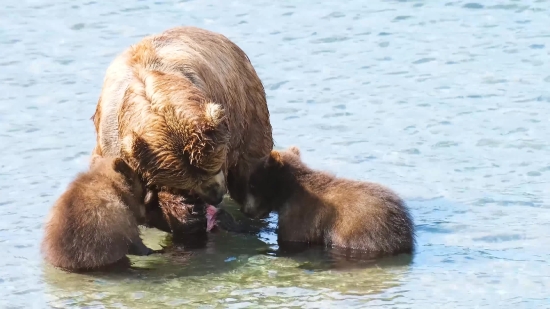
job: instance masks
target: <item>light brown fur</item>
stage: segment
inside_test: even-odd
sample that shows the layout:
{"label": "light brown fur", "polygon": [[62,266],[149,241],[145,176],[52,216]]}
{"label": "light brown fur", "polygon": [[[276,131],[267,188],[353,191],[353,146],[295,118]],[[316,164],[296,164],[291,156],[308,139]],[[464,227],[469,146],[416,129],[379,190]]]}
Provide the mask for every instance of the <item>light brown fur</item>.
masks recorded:
{"label": "light brown fur", "polygon": [[54,266],[71,271],[82,271],[99,269],[115,263],[125,258],[126,254],[132,254],[145,255],[153,252],[143,244],[138,227],[145,219],[144,186],[136,173],[120,158],[101,158],[97,157],[93,158],[90,170],[79,174],[58,199],[51,210],[45,226],[45,234],[41,247],[45,260]]}
{"label": "light brown fur", "polygon": [[292,147],[285,151],[274,151],[258,163],[251,175],[249,191],[242,211],[249,216],[259,218],[265,217],[272,211],[278,212],[278,237],[280,242],[299,242],[366,251],[375,255],[388,255],[402,253],[412,253],[414,245],[414,224],[405,204],[399,196],[389,189],[379,184],[340,178],[325,172],[312,170],[301,161],[299,148]]}
{"label": "light brown fur", "polygon": [[269,153],[273,146],[272,130],[263,86],[247,56],[239,47],[222,35],[194,27],[176,27],[146,38],[132,46],[115,59],[107,71],[102,92],[93,118],[98,140],[93,154],[121,156],[141,175],[150,186],[162,186],[195,191],[207,202],[213,204],[220,201],[226,190],[225,177],[231,198],[242,204],[251,163]]}

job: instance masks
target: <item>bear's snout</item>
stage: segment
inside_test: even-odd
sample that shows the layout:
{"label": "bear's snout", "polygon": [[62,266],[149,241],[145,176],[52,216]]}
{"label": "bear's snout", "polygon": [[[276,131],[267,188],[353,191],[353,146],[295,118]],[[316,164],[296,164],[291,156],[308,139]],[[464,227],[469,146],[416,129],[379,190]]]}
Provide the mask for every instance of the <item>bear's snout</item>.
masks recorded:
{"label": "bear's snout", "polygon": [[205,194],[201,194],[201,198],[207,203],[213,205],[217,205],[221,203],[225,194],[225,190],[220,190],[220,186],[214,186],[216,187],[211,187],[206,189],[204,193]]}

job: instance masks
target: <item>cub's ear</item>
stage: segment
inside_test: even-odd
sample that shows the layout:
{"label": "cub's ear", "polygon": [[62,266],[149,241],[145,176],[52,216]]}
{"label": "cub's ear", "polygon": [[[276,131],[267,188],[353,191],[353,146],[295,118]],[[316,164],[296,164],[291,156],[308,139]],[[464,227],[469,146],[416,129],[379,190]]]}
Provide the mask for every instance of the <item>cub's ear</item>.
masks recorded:
{"label": "cub's ear", "polygon": [[282,158],[279,152],[275,150],[272,150],[267,160],[267,166],[270,167],[281,167],[284,165],[282,159]]}
{"label": "cub's ear", "polygon": [[287,150],[292,153],[300,157],[301,155],[299,148],[296,146],[292,146],[287,149]]}
{"label": "cub's ear", "polygon": [[125,178],[129,180],[133,180],[135,173],[129,165],[121,158],[115,158],[113,164],[113,169],[118,173],[122,174]]}
{"label": "cub's ear", "polygon": [[226,115],[225,116],[225,111],[223,107],[219,104],[211,102],[205,104],[204,109],[204,118],[205,122],[209,127],[214,128],[218,127],[224,120]]}
{"label": "cub's ear", "polygon": [[155,190],[148,188],[146,188],[146,194],[144,199],[144,203],[146,207],[146,209],[150,209],[151,207],[158,206],[158,192]]}

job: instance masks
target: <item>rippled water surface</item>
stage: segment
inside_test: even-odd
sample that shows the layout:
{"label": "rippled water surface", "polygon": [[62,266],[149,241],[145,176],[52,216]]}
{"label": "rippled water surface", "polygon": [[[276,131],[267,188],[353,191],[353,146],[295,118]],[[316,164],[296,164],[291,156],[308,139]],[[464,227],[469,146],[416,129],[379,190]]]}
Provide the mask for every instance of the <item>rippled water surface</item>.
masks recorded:
{"label": "rippled water surface", "polygon": [[[242,307],[363,308],[550,308],[550,1],[342,1],[77,1],[47,0],[23,1],[3,0],[0,17],[0,241],[0,308],[89,308]],[[223,33],[246,50],[265,85],[277,147],[300,145],[305,160],[314,167],[331,171],[343,176],[380,182],[393,188],[407,200],[418,226],[418,249],[412,261],[385,260],[351,269],[332,269],[322,255],[314,252],[285,258],[267,252],[275,244],[273,234],[266,232],[259,237],[218,234],[211,237],[207,248],[174,256],[132,258],[141,269],[124,274],[74,275],[44,266],[38,251],[44,218],[52,204],[76,173],[84,168],[95,141],[91,118],[97,101],[106,67],[115,55],[144,36],[178,25],[193,25]],[[166,241],[164,233],[145,229],[146,244],[155,247]]]}

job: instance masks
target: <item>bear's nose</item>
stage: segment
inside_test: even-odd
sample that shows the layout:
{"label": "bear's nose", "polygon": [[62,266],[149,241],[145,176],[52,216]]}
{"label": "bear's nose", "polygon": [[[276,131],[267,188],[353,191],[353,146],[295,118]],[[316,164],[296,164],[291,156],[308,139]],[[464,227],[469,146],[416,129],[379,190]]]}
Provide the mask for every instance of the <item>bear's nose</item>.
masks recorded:
{"label": "bear's nose", "polygon": [[208,187],[203,198],[206,202],[212,205],[217,205],[219,204],[223,201],[224,193],[221,189],[220,191],[220,186],[214,185]]}
{"label": "bear's nose", "polygon": [[213,197],[211,200],[209,204],[214,205],[214,206],[220,204],[223,200],[223,195],[219,195],[221,196]]}

